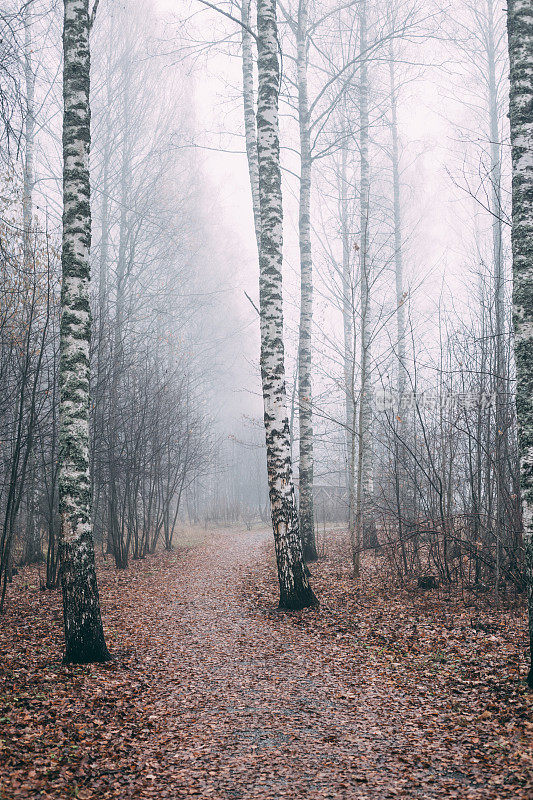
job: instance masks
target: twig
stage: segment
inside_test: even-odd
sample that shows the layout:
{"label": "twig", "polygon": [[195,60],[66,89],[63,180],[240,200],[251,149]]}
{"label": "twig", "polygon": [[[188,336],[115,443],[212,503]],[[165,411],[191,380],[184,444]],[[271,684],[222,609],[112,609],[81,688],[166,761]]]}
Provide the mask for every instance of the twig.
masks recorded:
{"label": "twig", "polygon": [[100,0],[94,0],[94,4],[89,19],[89,30],[92,30],[93,25],[95,20],[96,14]]}
{"label": "twig", "polygon": [[254,302],[250,297],[246,291],[244,291],[244,293],[246,297],[249,301],[258,315],[259,317],[260,315],[260,313],[257,307]]}
{"label": "twig", "polygon": [[219,8],[215,5],[211,3],[206,0],[198,0],[199,2],[223,15],[229,19],[235,22],[239,25],[251,35],[257,43],[257,35],[253,32],[251,28],[245,24],[240,20],[229,13]]}

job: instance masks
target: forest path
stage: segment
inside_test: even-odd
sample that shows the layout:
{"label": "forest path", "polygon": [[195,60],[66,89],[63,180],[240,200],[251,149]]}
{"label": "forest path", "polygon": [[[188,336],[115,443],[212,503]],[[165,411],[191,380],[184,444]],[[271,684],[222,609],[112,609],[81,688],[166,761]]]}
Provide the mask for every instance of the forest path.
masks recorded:
{"label": "forest path", "polygon": [[[313,582],[323,600],[320,609],[283,615],[273,609],[276,580],[265,545],[272,549],[271,532],[235,530],[190,531],[189,547],[157,553],[118,572],[109,559],[99,561],[99,578],[105,631],[115,661],[101,665],[61,665],[63,638],[60,592],[41,592],[39,568],[24,569],[15,579],[10,603],[0,625],[0,800],[16,798],[55,800],[176,800],[189,797],[223,800],[344,800],[404,798],[431,800],[520,800],[532,797],[530,696],[514,676],[518,636],[475,632],[460,615],[445,628],[441,613],[422,616],[415,648],[411,639],[415,607],[370,593],[358,595],[334,575],[336,560],[312,566]],[[483,618],[499,631],[498,616]]]}
{"label": "forest path", "polygon": [[[236,531],[214,534],[208,543],[190,552],[181,562],[175,588],[177,599],[167,613],[165,667],[161,680],[162,695],[155,714],[167,722],[158,726],[158,747],[164,766],[164,787],[172,787],[173,795],[224,798],[381,798],[429,795],[416,789],[433,781],[430,764],[421,765],[420,782],[414,773],[405,780],[405,765],[397,762],[411,745],[402,734],[398,703],[377,686],[378,677],[367,673],[364,686],[337,666],[335,642],[314,641],[309,633],[283,622],[283,614],[248,610],[243,599],[243,575],[254,559],[265,557],[261,547],[269,533]],[[158,759],[155,754],[154,769],[157,793]],[[456,785],[456,776],[450,775],[450,786]],[[449,796],[444,785],[440,786],[444,796]],[[169,674],[174,688],[168,686]]]}

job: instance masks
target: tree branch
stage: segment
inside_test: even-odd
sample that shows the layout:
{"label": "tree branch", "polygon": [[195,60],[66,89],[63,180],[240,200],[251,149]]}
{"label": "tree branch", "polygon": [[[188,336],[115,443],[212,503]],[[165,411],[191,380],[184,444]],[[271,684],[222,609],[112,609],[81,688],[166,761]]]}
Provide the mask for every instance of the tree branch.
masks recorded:
{"label": "tree branch", "polygon": [[95,20],[96,14],[100,0],[94,0],[94,4],[92,10],[92,11],[89,17],[89,30],[92,30],[93,25]]}
{"label": "tree branch", "polygon": [[[245,24],[240,20],[229,13],[221,9],[207,0],[197,0],[202,4],[216,11],[236,23],[249,33],[254,39],[257,43],[257,36],[250,27]],[[100,0],[96,0],[97,3]]]}
{"label": "tree branch", "polygon": [[249,301],[254,309],[257,313],[260,318],[260,314],[259,310],[254,302],[245,290],[244,293],[246,297]]}

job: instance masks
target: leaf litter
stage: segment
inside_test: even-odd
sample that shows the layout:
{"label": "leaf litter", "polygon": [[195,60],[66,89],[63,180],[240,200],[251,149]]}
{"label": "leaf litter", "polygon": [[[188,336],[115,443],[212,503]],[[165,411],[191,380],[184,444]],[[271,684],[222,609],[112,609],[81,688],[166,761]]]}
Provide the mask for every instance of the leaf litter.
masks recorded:
{"label": "leaf litter", "polygon": [[275,612],[276,584],[270,539],[266,531],[211,531],[207,540],[190,551],[155,554],[119,573],[106,560],[98,566],[106,638],[116,660],[108,665],[70,666],[61,665],[62,635],[60,593],[39,591],[38,571],[28,568],[16,577],[6,614],[0,620],[0,798],[57,798],[163,798],[202,797],[226,799],[339,798],[530,798],[533,794],[531,696],[524,683],[526,636],[523,609],[473,611],[460,603],[446,603],[432,593],[418,597],[383,585],[375,574],[356,584],[342,569],[344,554],[340,550],[312,567],[314,587],[321,597],[320,609],[289,614]]}

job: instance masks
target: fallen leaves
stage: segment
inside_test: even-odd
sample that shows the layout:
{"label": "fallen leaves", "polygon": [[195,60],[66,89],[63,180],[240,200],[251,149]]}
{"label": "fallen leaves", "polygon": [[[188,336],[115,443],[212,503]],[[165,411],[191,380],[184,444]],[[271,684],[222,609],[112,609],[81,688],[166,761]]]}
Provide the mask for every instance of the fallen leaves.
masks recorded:
{"label": "fallen leaves", "polygon": [[[529,798],[533,795],[532,696],[525,684],[527,636],[527,622],[524,608],[511,606],[496,610],[489,607],[469,609],[461,598],[408,592],[382,581],[373,556],[368,556],[361,581],[350,579],[345,537],[329,533],[329,559],[312,565],[312,586],[322,601],[320,610],[280,616],[280,624],[307,634],[309,647],[320,649],[323,661],[332,665],[337,677],[356,688],[357,701],[354,705],[354,724],[361,724],[361,708],[382,722],[381,732],[374,729],[375,736],[384,741],[384,751],[378,759],[409,788],[409,796],[422,792],[424,797]],[[264,614],[275,601],[274,565],[271,552],[254,567],[254,607]],[[352,697],[346,691],[340,698],[349,703]]]}
{"label": "fallen leaves", "polygon": [[0,797],[97,800],[188,797],[245,800],[393,798],[454,798],[488,800],[531,797],[531,702],[519,675],[524,666],[523,614],[520,610],[477,614],[475,626],[466,609],[385,589],[376,581],[354,585],[335,559],[312,566],[314,587],[321,593],[321,609],[284,615],[274,611],[276,584],[266,532],[226,531],[186,553],[157,554],[118,574],[108,563],[99,567],[104,623],[115,663],[79,667],[63,666],[60,600],[57,593],[39,592],[36,572],[28,570],[18,577],[7,613],[0,621]]}

